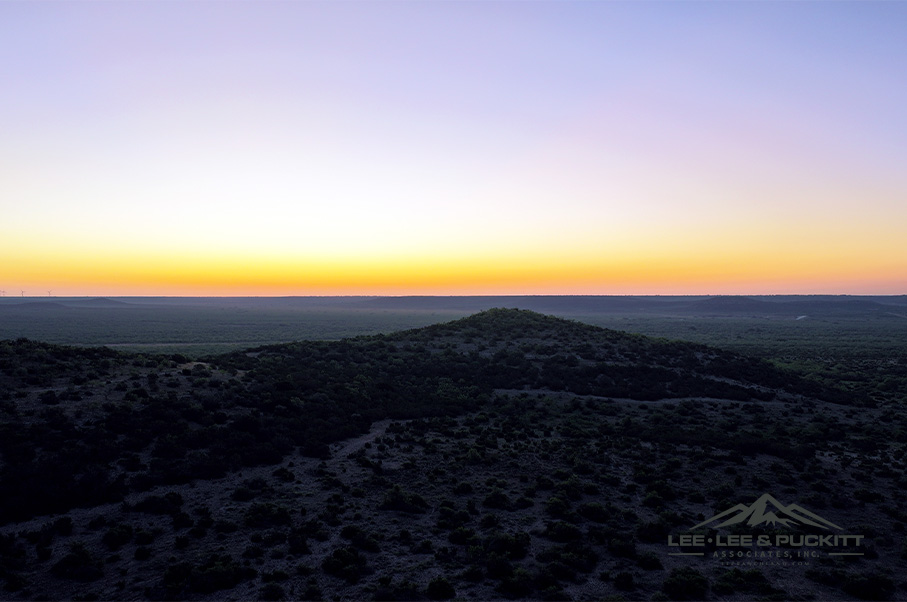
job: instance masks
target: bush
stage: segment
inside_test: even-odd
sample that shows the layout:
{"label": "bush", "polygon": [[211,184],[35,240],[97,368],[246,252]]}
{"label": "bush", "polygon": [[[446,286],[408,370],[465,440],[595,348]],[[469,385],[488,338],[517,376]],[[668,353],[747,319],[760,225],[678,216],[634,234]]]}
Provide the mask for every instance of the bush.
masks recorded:
{"label": "bush", "polygon": [[594,522],[603,523],[607,522],[609,518],[609,514],[606,508],[598,502],[583,503],[578,509],[578,513],[585,518]]}
{"label": "bush", "polygon": [[574,541],[578,541],[582,536],[581,530],[576,526],[564,521],[556,521],[547,523],[545,531],[543,535],[549,539],[556,542],[563,543]]}
{"label": "bush", "polygon": [[454,489],[453,492],[458,495],[462,495],[469,494],[473,492],[473,486],[469,483],[464,481],[457,484]]}
{"label": "bush", "polygon": [[306,533],[300,529],[292,529],[287,537],[287,541],[289,545],[289,554],[309,554],[310,550],[307,539]]}
{"label": "bush", "polygon": [[476,534],[474,530],[466,527],[459,527],[449,533],[448,540],[455,545],[471,545],[475,543],[476,539]]}
{"label": "bush", "polygon": [[161,515],[174,515],[179,513],[184,501],[182,497],[179,493],[171,491],[162,496],[154,495],[150,495],[139,502],[132,507],[133,510],[150,514]]}
{"label": "bush", "polygon": [[330,556],[326,557],[322,563],[322,567],[325,573],[342,578],[350,583],[354,583],[358,582],[361,576],[365,574],[367,562],[365,557],[361,556],[359,552],[356,548],[349,546],[335,549]]}
{"label": "bush", "polygon": [[293,472],[288,469],[284,467],[280,467],[273,472],[272,475],[279,480],[285,483],[293,482],[296,478],[296,476]]}
{"label": "bush", "polygon": [[90,582],[100,579],[103,575],[101,564],[87,549],[82,542],[75,542],[70,547],[69,553],[67,554],[51,568],[51,573],[59,578],[82,582]]}
{"label": "bush", "polygon": [[427,589],[427,595],[432,600],[447,600],[456,597],[456,592],[454,588],[446,578],[442,577],[437,577],[429,582]]}
{"label": "bush", "polygon": [[659,519],[655,521],[642,523],[637,529],[637,536],[642,542],[653,543],[664,541],[670,532],[670,526],[664,521]]}
{"label": "bush", "polygon": [[65,516],[58,519],[54,521],[53,526],[54,531],[58,534],[62,536],[67,536],[71,535],[73,527],[73,523],[71,518],[69,516]]}
{"label": "bush", "polygon": [[184,587],[187,585],[192,592],[201,593],[210,593],[221,590],[231,589],[243,581],[253,578],[256,574],[256,570],[239,565],[229,556],[212,555],[203,565],[196,567],[183,563],[169,568],[165,575],[165,583],[168,583],[168,574],[170,574],[169,581],[175,585]]}
{"label": "bush", "polygon": [[526,557],[530,547],[530,537],[528,533],[523,532],[514,535],[503,533],[495,533],[486,541],[486,548],[488,552],[502,555],[506,558],[513,560],[518,560]]}
{"label": "bush", "polygon": [[278,569],[270,572],[266,572],[261,575],[261,580],[265,583],[277,582],[281,581],[285,581],[289,579],[289,574],[282,570]]}
{"label": "bush", "polygon": [[513,507],[512,503],[508,496],[502,490],[495,490],[486,496],[482,502],[483,506],[494,509],[509,510]]}
{"label": "bush", "polygon": [[635,583],[633,574],[625,571],[624,571],[617,574],[614,578],[614,587],[623,591],[628,591],[634,589],[636,585]]}
{"label": "bush", "polygon": [[347,525],[341,529],[340,536],[351,541],[352,545],[365,551],[378,552],[380,548],[378,541],[370,534],[359,527],[354,525]]}
{"label": "bush", "polygon": [[140,529],[135,532],[134,540],[137,545],[142,546],[150,544],[154,541],[154,535],[151,533],[143,529]]}
{"label": "bush", "polygon": [[383,510],[394,510],[408,513],[417,514],[425,513],[429,506],[427,502],[418,494],[403,491],[399,485],[394,485],[391,489],[386,492],[383,500],[379,508]]}
{"label": "bush", "polygon": [[133,536],[133,528],[129,525],[120,524],[112,527],[102,536],[102,541],[106,547],[112,551],[117,550],[131,540]]}
{"label": "bush", "polygon": [[260,600],[269,601],[276,601],[284,599],[285,595],[284,589],[279,585],[275,583],[268,583],[261,588],[258,596]]}
{"label": "bush", "polygon": [[561,498],[552,495],[545,503],[547,513],[553,517],[564,517],[570,513],[570,504]]}
{"label": "bush", "polygon": [[634,539],[628,538],[613,538],[608,543],[608,549],[613,555],[618,557],[633,558],[636,556],[636,551]]}
{"label": "bush", "polygon": [[253,503],[246,512],[245,519],[246,525],[255,528],[263,528],[275,526],[284,526],[291,524],[291,518],[289,512],[285,507],[276,505],[269,503]]}
{"label": "bush", "polygon": [[895,584],[889,577],[877,574],[872,574],[866,575],[858,574],[856,575],[850,575],[846,582],[842,585],[842,590],[849,595],[856,597],[862,600],[890,600],[895,590]]}
{"label": "bush", "polygon": [[708,587],[708,581],[706,577],[691,567],[683,567],[673,569],[663,583],[662,589],[672,600],[702,600],[706,598]]}
{"label": "bush", "polygon": [[532,577],[524,568],[518,567],[508,576],[502,579],[496,590],[508,598],[514,599],[528,597],[532,591]]}
{"label": "bush", "polygon": [[242,502],[248,502],[255,498],[260,493],[243,485],[240,485],[232,492],[231,497],[232,500]]}
{"label": "bush", "polygon": [[[539,562],[548,563],[548,567],[557,572],[563,567],[569,568],[571,573],[575,570],[584,573],[589,573],[593,571],[599,560],[597,553],[591,548],[576,542],[561,546],[553,547],[536,554],[536,558]],[[565,572],[563,577],[572,579],[572,575],[567,577]]]}
{"label": "bush", "polygon": [[644,552],[637,557],[637,565],[644,570],[660,570],[664,567],[656,554],[652,552]]}
{"label": "bush", "polygon": [[391,584],[391,578],[386,576],[379,579],[380,586],[375,591],[372,600],[387,600],[410,601],[420,600],[424,599],[424,595],[419,589],[418,585],[408,580],[404,580],[398,584]]}
{"label": "bush", "polygon": [[765,596],[776,593],[783,593],[771,586],[765,576],[757,569],[743,571],[739,569],[735,568],[726,571],[717,577],[712,586],[713,592],[720,595],[728,595],[736,592],[741,593],[756,594],[761,596]]}

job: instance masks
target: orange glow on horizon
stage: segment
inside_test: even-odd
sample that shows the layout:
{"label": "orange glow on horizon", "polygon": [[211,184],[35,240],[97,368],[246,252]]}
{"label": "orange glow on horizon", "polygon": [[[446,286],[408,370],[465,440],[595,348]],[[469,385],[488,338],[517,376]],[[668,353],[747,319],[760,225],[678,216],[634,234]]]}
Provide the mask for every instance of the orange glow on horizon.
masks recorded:
{"label": "orange glow on horizon", "polygon": [[206,255],[123,252],[116,256],[36,254],[6,270],[5,278],[19,283],[17,287],[38,295],[49,289],[59,296],[143,296],[422,295],[576,294],[904,294],[906,266],[896,260],[868,269],[858,261],[832,260],[820,253],[792,257],[784,253],[746,252],[739,249],[721,254],[671,253],[665,249],[646,253],[603,249],[599,253],[517,254],[407,257],[337,258]]}

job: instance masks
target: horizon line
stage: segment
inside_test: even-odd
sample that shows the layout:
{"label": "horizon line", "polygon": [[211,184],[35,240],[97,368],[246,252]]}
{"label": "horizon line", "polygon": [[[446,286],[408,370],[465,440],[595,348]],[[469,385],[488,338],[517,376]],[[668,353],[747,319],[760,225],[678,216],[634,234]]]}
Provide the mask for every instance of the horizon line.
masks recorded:
{"label": "horizon line", "polygon": [[616,298],[641,297],[726,297],[734,298],[751,297],[906,297],[907,292],[901,293],[773,293],[755,292],[753,293],[580,293],[519,293],[483,294],[321,294],[271,295],[203,295],[128,294],[48,295],[32,295],[28,296],[2,295],[0,299],[21,299],[36,300],[59,299],[146,298],[177,299],[185,298],[238,299],[280,299],[303,298],[478,298],[501,297],[511,298],[532,297],[562,297],[585,298],[607,297]]}

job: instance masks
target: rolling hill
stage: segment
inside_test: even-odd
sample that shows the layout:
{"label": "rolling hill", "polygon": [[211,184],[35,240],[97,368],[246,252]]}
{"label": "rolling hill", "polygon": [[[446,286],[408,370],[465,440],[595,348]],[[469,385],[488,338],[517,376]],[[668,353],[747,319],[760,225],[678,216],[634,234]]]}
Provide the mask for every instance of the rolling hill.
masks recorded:
{"label": "rolling hill", "polygon": [[[273,345],[192,361],[183,356],[124,354],[107,349],[62,347],[26,340],[0,342],[0,576],[10,599],[283,599],[601,598],[618,595],[632,599],[742,596],[847,598],[856,581],[859,595],[895,594],[900,541],[887,536],[905,523],[903,461],[898,459],[907,431],[904,416],[833,387],[826,387],[757,359],[692,343],[650,339],[521,310],[492,309],[452,322],[385,335]],[[846,510],[861,503],[860,521],[876,526],[859,552],[877,561],[817,563],[808,579],[796,564],[740,575],[725,563],[696,563],[671,555],[665,537],[769,492],[787,504],[795,500],[838,525],[854,525]]]}

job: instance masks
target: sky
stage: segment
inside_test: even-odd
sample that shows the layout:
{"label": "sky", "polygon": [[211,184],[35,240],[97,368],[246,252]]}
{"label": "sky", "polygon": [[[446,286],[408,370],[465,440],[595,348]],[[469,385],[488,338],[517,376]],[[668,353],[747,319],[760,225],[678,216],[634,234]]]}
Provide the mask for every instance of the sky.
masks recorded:
{"label": "sky", "polygon": [[0,1],[0,287],[6,296],[192,295],[729,294],[905,294],[907,286],[907,2],[884,2],[256,1]]}

